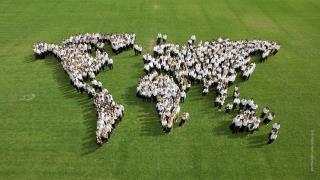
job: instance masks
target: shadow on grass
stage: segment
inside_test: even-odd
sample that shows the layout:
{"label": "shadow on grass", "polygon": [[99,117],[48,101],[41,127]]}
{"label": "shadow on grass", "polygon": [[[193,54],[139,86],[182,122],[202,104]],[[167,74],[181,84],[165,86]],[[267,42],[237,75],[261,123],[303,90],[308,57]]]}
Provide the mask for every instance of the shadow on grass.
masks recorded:
{"label": "shadow on grass", "polygon": [[141,128],[141,135],[148,136],[157,136],[164,135],[163,131],[162,133],[162,128],[160,123],[160,119],[157,114],[156,109],[156,103],[148,100],[143,100],[143,99],[136,96],[136,86],[131,86],[126,89],[126,93],[124,94],[122,99],[124,99],[125,104],[133,108],[138,106],[139,111],[137,112],[138,116],[138,120],[142,127]]}
{"label": "shadow on grass", "polygon": [[[96,120],[97,120],[95,108],[92,103],[92,102],[84,92],[84,94],[80,94],[70,85],[70,81],[68,77],[64,72],[62,67],[55,57],[50,56],[43,59],[46,65],[50,66],[50,67],[54,72],[54,78],[58,82],[60,90],[66,98],[70,98],[77,101],[81,107],[85,119],[84,123],[87,128],[86,136],[83,140],[82,149],[82,155],[89,154],[96,151],[99,147],[95,142],[95,138]],[[142,126],[141,135],[148,136],[156,136],[165,135],[162,130],[160,122],[156,110],[156,103],[154,102],[145,101],[141,98],[136,97],[136,85],[127,88],[123,98],[126,105],[134,107],[138,107],[138,120]],[[220,135],[227,136],[230,138],[243,138],[247,136],[247,133],[232,134],[229,127],[231,121],[222,120],[218,125],[213,131],[214,135]],[[255,148],[259,148],[265,145],[266,136],[262,135],[256,136],[253,134],[247,139],[251,142],[249,147]],[[200,94],[192,98],[194,100],[198,100],[203,99],[201,96],[202,91],[201,84],[198,85],[194,84],[192,85],[196,87],[196,92]],[[25,58],[25,63],[31,63],[37,61],[33,55],[30,55]],[[107,53],[112,57],[116,55],[111,51],[110,46],[107,46],[106,49]],[[212,99],[212,105],[215,98],[215,93],[209,93],[208,99]],[[243,82],[238,76],[236,80],[235,84],[239,84]],[[216,113],[218,117],[223,119],[225,115],[222,113]],[[134,65],[136,66],[140,66],[140,62]],[[175,128],[177,128],[177,124],[175,124]],[[140,77],[133,77],[138,79]]]}
{"label": "shadow on grass", "polygon": [[231,122],[231,120],[229,121],[223,120],[225,121],[219,121],[217,126],[215,127],[213,131],[214,135],[221,136],[227,136],[229,138],[234,138],[232,139],[239,138],[244,138],[249,134],[245,132],[237,133],[233,134],[230,129],[229,127]]}
{"label": "shadow on grass", "polygon": [[[46,65],[50,67],[53,71],[53,78],[57,81],[59,85],[59,89],[62,93],[65,98],[70,98],[76,101],[81,107],[82,113],[84,117],[84,121],[83,122],[87,128],[86,131],[86,135],[83,140],[82,147],[82,155],[89,154],[97,150],[100,146],[96,144],[95,134],[97,118],[96,115],[96,110],[92,102],[88,97],[86,93],[81,94],[70,84],[70,80],[67,75],[64,71],[62,66],[57,60],[54,56],[48,56],[41,60],[37,60],[33,54],[32,54],[24,58],[26,63],[32,63],[38,61],[44,61]],[[111,46],[107,44],[105,47],[105,50],[109,55],[111,57],[117,56],[112,50]],[[102,71],[99,75],[103,73]]]}
{"label": "shadow on grass", "polygon": [[266,134],[258,135],[256,135],[260,132],[256,131],[252,134],[247,132],[243,132],[235,133],[233,134],[229,127],[231,123],[231,119],[230,121],[220,121],[218,124],[218,126],[214,128],[213,133],[214,135],[221,136],[227,136],[227,137],[232,139],[245,138],[249,141],[249,143],[248,147],[251,148],[261,148],[266,145],[267,145],[267,136]]}
{"label": "shadow on grass", "polygon": [[258,135],[254,135],[254,134],[248,138],[249,143],[248,147],[251,148],[261,148],[265,146],[266,144],[267,146],[267,140],[268,135],[266,134]]}
{"label": "shadow on grass", "polygon": [[29,55],[24,58],[24,62],[27,63],[33,63],[37,61],[39,61],[34,57],[36,56],[32,54],[30,55]]}
{"label": "shadow on grass", "polygon": [[92,100],[89,99],[86,93],[81,94],[77,92],[75,88],[71,85],[68,76],[64,71],[61,65],[54,56],[49,56],[44,59],[38,60],[33,56],[27,56],[25,62],[29,63],[37,61],[44,61],[46,65],[50,67],[53,71],[53,78],[57,81],[59,85],[59,89],[62,93],[65,98],[70,98],[76,101],[80,106],[85,119],[83,123],[85,124],[86,130],[86,136],[83,140],[82,148],[83,152],[82,155],[85,155],[95,151],[100,147],[95,142],[96,116],[96,111],[93,105]]}

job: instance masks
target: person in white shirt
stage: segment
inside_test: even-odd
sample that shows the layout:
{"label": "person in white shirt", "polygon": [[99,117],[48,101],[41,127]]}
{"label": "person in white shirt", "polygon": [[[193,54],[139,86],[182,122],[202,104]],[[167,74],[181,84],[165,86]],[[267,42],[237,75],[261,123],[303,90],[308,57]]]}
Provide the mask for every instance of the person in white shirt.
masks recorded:
{"label": "person in white shirt", "polygon": [[269,113],[269,107],[267,106],[265,107],[264,107],[262,112],[261,113],[260,118],[262,118],[267,114]]}
{"label": "person in white shirt", "polygon": [[138,56],[136,55],[141,55],[142,51],[142,47],[141,47],[136,44],[133,46],[133,47],[135,55]]}
{"label": "person in white shirt", "polygon": [[247,103],[247,101],[244,97],[242,100],[241,98],[240,105],[240,110],[242,110],[246,107]]}
{"label": "person in white shirt", "polygon": [[247,104],[245,108],[246,109],[250,109],[254,104],[253,98],[252,98],[248,100],[247,99]]}
{"label": "person in white shirt", "polygon": [[235,127],[235,120],[236,122],[239,117],[239,115],[237,115],[237,116],[233,118],[232,122],[229,127],[232,132],[233,133],[234,133]]}
{"label": "person in white shirt", "polygon": [[182,115],[181,120],[179,124],[179,126],[183,126],[185,123],[189,118],[189,113],[188,112],[184,112]]}
{"label": "person in white shirt", "polygon": [[108,65],[109,69],[113,69],[113,61],[110,57],[108,60]]}
{"label": "person in white shirt", "polygon": [[202,95],[204,96],[208,94],[209,90],[209,88],[204,88],[203,91]]}
{"label": "person in white shirt", "polygon": [[137,52],[138,46],[136,43],[133,47],[135,55],[137,56],[138,54],[138,50]]}
{"label": "person in white shirt", "polygon": [[280,123],[274,123],[272,127],[275,131],[278,131],[280,128]]}
{"label": "person in white shirt", "polygon": [[233,110],[237,108],[236,107],[240,104],[240,99],[238,98],[234,98],[233,103]]}
{"label": "person in white shirt", "polygon": [[196,39],[196,36],[194,35],[192,35],[190,39],[192,42],[193,45]]}
{"label": "person in white shirt", "polygon": [[268,125],[270,121],[271,122],[275,117],[275,113],[273,112],[269,113],[268,114],[268,115],[263,121],[264,124]]}
{"label": "person in white shirt", "polygon": [[218,107],[219,111],[221,111],[221,108],[224,102],[224,100],[222,96],[217,96],[215,102],[215,106]]}
{"label": "person in white shirt", "polygon": [[240,95],[240,88],[237,84],[234,89],[233,96],[234,99],[239,97]]}
{"label": "person in white shirt", "polygon": [[238,133],[242,127],[243,123],[241,119],[239,118],[237,118],[235,122],[235,126],[233,134],[234,133]]}
{"label": "person in white shirt", "polygon": [[167,39],[167,34],[163,34],[162,40],[163,38],[163,43],[166,43]]}
{"label": "person in white shirt", "polygon": [[226,113],[229,113],[233,108],[233,103],[228,103],[225,108],[226,109]]}
{"label": "person in white shirt", "polygon": [[185,91],[181,91],[180,95],[181,97],[181,102],[184,102],[186,97],[186,95]]}
{"label": "person in white shirt", "polygon": [[253,110],[255,113],[258,108],[258,104],[253,103],[251,107],[250,106],[251,110]]}
{"label": "person in white shirt", "polygon": [[138,46],[137,53],[137,55],[141,55],[142,53],[142,47],[140,46]]}
{"label": "person in white shirt", "polygon": [[160,45],[162,37],[162,34],[160,33],[158,33],[157,38],[156,44],[159,45]]}
{"label": "person in white shirt", "polygon": [[104,46],[104,43],[102,42],[98,42],[97,44],[97,48],[101,50],[103,50]]}
{"label": "person in white shirt", "polygon": [[171,130],[173,126],[173,122],[172,118],[174,117],[167,117],[171,120],[168,121],[167,126],[165,130],[166,133],[169,133]]}
{"label": "person in white shirt", "polygon": [[270,144],[274,142],[275,139],[276,141],[277,137],[278,131],[275,131],[273,128],[269,134],[268,139],[268,144]]}

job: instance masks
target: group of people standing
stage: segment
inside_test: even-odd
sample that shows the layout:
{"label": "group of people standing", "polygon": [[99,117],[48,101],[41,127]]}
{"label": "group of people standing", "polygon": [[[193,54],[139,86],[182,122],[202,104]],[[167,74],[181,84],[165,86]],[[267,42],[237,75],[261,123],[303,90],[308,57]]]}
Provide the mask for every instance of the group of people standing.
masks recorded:
{"label": "group of people standing", "polygon": [[[227,97],[228,87],[235,82],[237,75],[241,75],[244,80],[248,80],[256,67],[255,63],[250,62],[250,55],[259,54],[262,56],[261,60],[265,61],[268,56],[276,54],[280,47],[277,43],[273,42],[257,40],[247,41],[248,40],[232,41],[220,38],[214,41],[206,41],[195,44],[196,36],[192,35],[185,45],[181,46],[167,43],[167,35],[159,33],[157,37],[157,44],[154,48],[154,52],[153,56],[149,54],[143,55],[144,69],[147,74],[141,79],[137,88],[137,95],[145,99],[154,99],[157,103],[157,110],[159,114],[162,127],[165,132],[169,132],[172,128],[180,112],[180,107],[179,103],[184,101],[186,97],[186,93],[193,83],[201,83],[203,86],[203,95],[208,94],[210,90],[216,91],[217,96],[215,100],[215,105],[220,109],[224,104]],[[98,119],[97,124],[96,135],[97,143],[100,144],[108,140],[116,122],[123,117],[124,107],[116,103],[107,89],[103,88],[102,83],[96,79],[96,75],[106,67],[113,69],[113,61],[105,51],[104,47],[105,43],[109,43],[112,47],[113,52],[117,54],[134,47],[135,54],[138,55],[142,53],[142,48],[135,44],[135,34],[121,33],[117,34],[105,35],[98,33],[87,33],[69,37],[59,45],[44,43],[35,44],[33,49],[34,53],[37,58],[42,58],[47,55],[53,54],[61,63],[65,72],[69,76],[71,84],[80,92],[85,92],[92,98],[97,109],[97,113]],[[240,99],[239,87],[236,86],[233,96],[233,102],[226,105],[226,111],[229,112],[235,109],[239,106],[239,113],[234,119],[230,127],[234,133],[242,131],[247,131],[251,133],[259,128],[260,119],[266,116],[262,123],[268,124],[275,117],[274,113],[270,113],[268,107],[264,108],[260,117],[256,115],[258,105],[251,99]],[[272,140],[276,139],[280,125],[276,124],[272,130],[269,137]],[[179,125],[181,126],[189,119],[189,113],[184,112],[181,117],[181,121]],[[95,57],[92,56],[93,51],[95,51]],[[163,76],[161,73],[169,74]]]}
{"label": "group of people standing", "polygon": [[108,141],[109,138],[116,123],[120,121],[124,115],[124,106],[120,104],[118,104],[113,100],[112,95],[106,90],[108,89],[104,89],[101,91],[97,92],[97,93],[93,98],[94,105],[96,106],[98,119],[97,123],[96,136],[96,141],[98,144],[102,144],[104,142]]}
{"label": "group of people standing", "polygon": [[[80,92],[86,92],[90,98],[92,98],[97,111],[98,121],[97,119],[96,139],[98,144],[101,144],[109,139],[112,130],[115,126],[116,122],[123,117],[124,107],[118,104],[113,100],[112,95],[108,93],[108,90],[103,87],[101,82],[96,79],[97,74],[106,67],[112,69],[113,65],[113,60],[109,57],[104,48],[104,43],[108,43],[111,44],[112,48],[115,53],[119,53],[134,46],[135,38],[135,34],[122,33],[118,34],[105,35],[98,33],[87,33],[73,36],[63,41],[61,45],[42,43],[35,44],[33,49],[34,53],[37,58],[42,58],[48,55],[54,55],[62,65],[65,72],[70,77],[70,83]],[[92,55],[95,49],[95,57]]]}
{"label": "group of people standing", "polygon": [[[150,75],[157,75],[157,73],[165,73],[173,77],[173,81],[178,87],[180,91],[180,99],[184,99],[186,95],[186,91],[190,88],[192,83],[199,83],[203,84],[203,95],[208,94],[210,90],[216,91],[215,106],[220,109],[224,104],[227,97],[228,87],[235,82],[237,75],[240,75],[244,80],[248,80],[251,75],[255,70],[256,64],[251,61],[250,55],[261,55],[261,61],[265,61],[268,56],[276,54],[281,46],[274,42],[255,40],[249,41],[245,40],[235,41],[220,38],[214,41],[205,41],[195,45],[196,36],[192,35],[185,45],[181,46],[173,44],[167,43],[167,35],[163,36],[160,32],[157,37],[157,45],[155,46],[153,55],[147,54],[143,54],[144,69],[147,75],[142,79],[146,78]],[[232,103],[227,104],[226,109],[228,111],[234,110],[238,105],[240,112],[234,119],[231,127],[233,132],[246,131],[252,132],[259,128],[260,118],[255,114],[259,106],[251,99],[239,99],[239,87],[236,86]],[[267,119],[273,118],[269,113]]]}
{"label": "group of people standing", "polygon": [[196,46],[195,41],[196,37],[193,35],[188,42],[187,45],[182,46],[171,44],[160,44],[154,47],[154,55],[147,54],[143,55],[144,69],[146,73],[150,73],[154,71],[163,72],[167,73],[173,76],[182,91],[186,91],[190,87],[192,82],[203,83],[203,95],[207,94],[211,89],[217,91],[217,99],[216,97],[217,106],[221,107],[224,103],[227,96],[227,91],[229,86],[234,83],[238,74],[242,75],[244,79],[248,79],[255,69],[255,63],[250,63],[250,55],[257,53],[261,53],[268,54],[268,56],[276,53],[280,47],[277,43],[273,42],[257,40],[249,41],[244,40],[236,41],[231,41],[228,39],[219,39],[215,41],[209,41],[201,42]]}
{"label": "group of people standing", "polygon": [[[230,126],[232,133],[245,132],[253,133],[254,131],[259,129],[260,124],[262,118],[266,118],[263,121],[264,124],[267,125],[275,118],[275,113],[270,111],[269,107],[264,107],[261,113],[260,118],[257,114],[258,105],[254,102],[253,98],[247,99],[244,98],[240,100],[239,96],[240,94],[240,88],[236,85],[233,94],[233,102],[227,104],[225,108],[227,113],[229,113],[232,111],[238,111],[238,113],[235,118],[234,117]],[[273,126],[271,134],[268,136],[269,140],[269,143],[273,142],[277,137],[278,130],[280,129],[280,124],[276,122]]]}
{"label": "group of people standing", "polygon": [[138,56],[136,55],[141,55],[142,51],[142,47],[136,44],[133,46],[133,47],[135,55]]}
{"label": "group of people standing", "polygon": [[162,43],[166,43],[167,41],[167,34],[158,33],[157,37],[156,44],[159,45]]}
{"label": "group of people standing", "polygon": [[[180,111],[181,92],[179,88],[174,81],[172,77],[165,75],[157,74],[159,73],[155,71],[143,77],[140,81],[137,88],[137,96],[138,96],[144,99],[149,100],[153,99],[157,103],[156,105],[157,111],[160,117],[160,122],[164,132],[170,132],[177,118]],[[183,117],[180,122],[188,120],[189,114],[187,113],[183,113]]]}

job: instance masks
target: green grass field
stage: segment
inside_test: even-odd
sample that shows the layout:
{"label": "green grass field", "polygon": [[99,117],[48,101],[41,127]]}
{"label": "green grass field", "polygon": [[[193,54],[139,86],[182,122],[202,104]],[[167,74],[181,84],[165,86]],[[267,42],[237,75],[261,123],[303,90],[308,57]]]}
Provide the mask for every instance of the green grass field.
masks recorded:
{"label": "green grass field", "polygon": [[[320,89],[320,1],[316,0],[206,0],[159,0],[155,1],[141,0],[130,1],[102,0],[87,1],[83,0],[0,0],[0,175],[0,179],[245,179],[319,179],[320,129],[319,117]],[[134,95],[139,78],[144,75],[141,57],[134,56],[132,50],[113,57],[114,69],[99,74],[98,78],[111,93],[116,101],[125,106],[125,117],[115,130],[109,143],[99,148],[95,143],[95,132],[96,122],[95,111],[87,95],[77,93],[55,58],[49,56],[43,60],[36,60],[33,55],[32,44],[41,41],[58,43],[71,35],[87,32],[135,32],[137,36],[137,43],[143,45],[144,51],[152,51],[158,31],[167,33],[170,42],[183,44],[194,33],[198,40],[216,39],[221,36],[234,40],[241,39],[259,39],[276,41],[281,44],[280,52],[263,64],[258,64],[256,70],[249,81],[240,83],[242,97],[253,97],[261,107],[267,105],[278,114],[274,121],[281,122],[281,127],[278,138],[272,145],[266,145],[267,135],[271,127],[262,126],[261,130],[251,135],[240,134],[234,135],[229,131],[228,126],[233,117],[213,108],[214,95],[201,96],[201,86],[193,85],[181,110],[190,112],[190,121],[182,128],[176,128],[168,135],[162,133],[154,103],[143,102]]]}

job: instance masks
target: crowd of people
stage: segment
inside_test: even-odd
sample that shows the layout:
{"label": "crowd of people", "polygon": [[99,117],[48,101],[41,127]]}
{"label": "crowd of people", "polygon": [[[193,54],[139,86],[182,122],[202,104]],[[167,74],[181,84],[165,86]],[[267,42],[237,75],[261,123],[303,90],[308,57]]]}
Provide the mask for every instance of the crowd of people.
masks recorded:
{"label": "crowd of people", "polygon": [[[175,122],[180,111],[180,105],[179,105],[181,98],[181,92],[179,88],[174,81],[172,77],[165,75],[157,74],[159,73],[155,71],[143,77],[140,81],[137,88],[137,96],[147,99],[151,100],[152,99],[157,103],[156,107],[158,113],[160,117],[160,121],[164,131],[169,133],[172,128],[174,123]],[[188,119],[186,117],[184,120]]]}
{"label": "crowd of people", "polygon": [[208,94],[211,88],[217,92],[217,97],[216,102],[218,107],[222,106],[226,100],[228,87],[235,82],[237,75],[240,73],[244,80],[248,80],[253,71],[255,70],[256,64],[250,61],[250,55],[259,53],[265,56],[261,59],[266,59],[269,55],[276,54],[280,47],[277,43],[273,42],[257,40],[247,41],[248,40],[232,41],[228,39],[219,39],[215,41],[210,41],[200,42],[197,46],[195,43],[196,38],[193,34],[187,44],[181,47],[179,45],[169,44],[159,44],[154,47],[154,55],[147,54],[143,55],[144,67],[145,72],[149,73],[155,70],[159,72],[166,72],[174,77],[182,91],[186,91],[190,87],[193,82],[203,83],[203,95]]}
{"label": "crowd of people", "polygon": [[[173,77],[172,83],[176,84],[180,92],[180,97],[181,103],[185,99],[186,93],[193,83],[202,83],[203,87],[203,95],[208,94],[210,90],[216,91],[215,106],[220,109],[225,103],[227,97],[228,87],[234,83],[238,75],[244,80],[248,80],[256,68],[256,64],[251,61],[250,55],[260,55],[262,63],[271,55],[275,55],[281,47],[277,43],[268,41],[257,40],[247,41],[249,40],[232,41],[228,39],[224,39],[220,38],[214,41],[205,41],[195,45],[196,36],[192,35],[185,45],[181,46],[173,44],[167,43],[167,35],[163,36],[160,32],[157,37],[157,43],[153,50],[153,54],[143,54],[144,70],[148,74],[139,83],[149,87],[150,80],[147,79],[158,73],[166,73]],[[244,131],[253,132],[258,129],[262,118],[267,114],[267,118],[263,121],[266,125],[273,119],[274,113],[265,112],[264,116],[258,117],[257,113],[258,106],[252,98],[248,99],[239,99],[239,88],[237,85],[233,94],[233,102],[226,104],[226,111],[229,112],[239,107],[239,114],[234,118],[230,127],[233,133]],[[159,85],[154,83],[152,86]],[[143,93],[147,93],[145,89]],[[149,97],[145,94],[144,97]],[[149,93],[151,97],[152,92]]]}
{"label": "crowd of people", "polygon": [[106,41],[107,39],[110,43],[114,52],[117,54],[121,53],[121,52],[129,49],[133,47],[135,43],[135,41],[136,35],[134,34],[122,33],[119,35],[120,34],[116,34],[106,35]]}
{"label": "crowd of people", "polygon": [[122,105],[118,105],[113,99],[111,94],[105,89],[103,89],[103,90],[97,93],[93,98],[94,105],[96,106],[97,110],[98,122],[97,120],[96,140],[98,144],[102,144],[103,142],[108,140],[115,125],[119,120],[121,120],[124,114],[124,106]]}
{"label": "crowd of people", "polygon": [[[255,70],[256,64],[250,61],[250,55],[257,54],[261,55],[261,61],[265,61],[271,54],[276,54],[280,47],[277,43],[273,42],[257,40],[247,41],[248,40],[232,41],[220,38],[215,41],[206,41],[195,44],[196,36],[192,35],[185,45],[181,46],[167,43],[167,35],[159,33],[157,37],[157,44],[154,48],[154,52],[153,56],[149,54],[143,55],[144,69],[147,74],[141,79],[137,88],[137,95],[147,100],[153,100],[157,102],[157,110],[159,114],[162,127],[165,132],[169,132],[172,128],[180,112],[180,107],[179,103],[184,101],[186,97],[186,93],[193,83],[202,83],[203,87],[203,95],[208,94],[210,90],[215,90],[217,95],[214,104],[220,109],[224,104],[227,97],[228,87],[235,82],[237,75],[241,75],[244,80],[248,80],[251,75]],[[113,61],[104,50],[105,43],[109,43],[116,54],[133,47],[136,55],[141,54],[142,48],[135,44],[135,34],[121,33],[117,34],[105,35],[97,33],[88,33],[69,37],[63,41],[61,45],[42,43],[35,44],[33,50],[36,57],[41,58],[51,54],[57,57],[70,79],[70,83],[80,92],[86,92],[93,100],[97,110],[98,119],[97,124],[96,135],[97,143],[100,144],[108,140],[116,122],[123,117],[124,107],[116,103],[107,89],[103,88],[102,83],[96,79],[96,75],[102,70],[107,67],[113,69]],[[233,133],[247,131],[252,133],[259,128],[260,122],[260,118],[265,118],[262,123],[267,124],[273,120],[276,115],[266,107],[264,108],[260,117],[256,114],[258,106],[253,99],[239,99],[240,92],[238,86],[236,86],[233,95],[233,101],[226,105],[226,111],[229,112],[239,107],[239,114],[234,118],[230,127]],[[181,118],[180,127],[189,119],[189,113],[184,112]],[[269,138],[276,139],[279,128],[273,128]],[[94,50],[95,57],[92,56]],[[160,74],[165,73],[169,75]]]}
{"label": "crowd of people", "polygon": [[244,98],[240,100],[240,89],[236,84],[233,94],[233,100],[232,102],[227,104],[226,107],[226,112],[230,113],[229,112],[237,110],[239,112],[238,113],[235,118],[233,118],[230,128],[232,131],[232,133],[244,132],[248,132],[252,133],[256,130],[259,129],[260,121],[261,123],[260,117],[258,117],[256,113],[257,113],[258,105],[254,102],[253,98],[248,99]]}
{"label": "crowd of people", "polygon": [[135,43],[136,35],[133,33],[124,33],[106,34],[106,35],[98,33],[94,33],[90,34],[91,33],[85,33],[87,34],[83,34],[72,36],[64,41],[63,40],[63,44],[70,44],[74,43],[79,44],[77,43],[86,44],[90,44],[95,45],[98,49],[102,50],[105,44],[106,43],[110,44],[114,53],[118,54],[133,47]]}
{"label": "crowd of people", "polygon": [[[244,98],[240,100],[239,96],[240,94],[240,89],[236,84],[233,94],[233,100],[232,102],[227,104],[225,108],[227,113],[229,113],[233,111],[237,111],[239,113],[233,119],[230,128],[232,132],[232,133],[245,132],[253,133],[254,131],[258,130],[261,122],[261,119],[265,117],[263,121],[264,124],[267,125],[275,118],[275,114],[274,112],[270,112],[270,110],[268,106],[264,107],[261,113],[260,117],[258,117],[257,113],[258,105],[254,102],[253,98],[247,99]],[[272,130],[268,137],[269,139],[268,144],[272,143],[277,137],[278,130],[280,129],[280,123],[274,123],[272,129]]]}
{"label": "crowd of people", "polygon": [[[109,42],[111,45],[114,52],[119,53],[124,50],[128,49],[134,45],[135,39],[135,34],[129,34],[125,33],[106,35],[95,33],[91,34],[87,33],[73,36],[63,41],[61,45],[42,43],[35,44],[33,48],[34,53],[37,58],[42,58],[48,55],[54,55],[62,65],[65,72],[69,76],[71,84],[80,92],[86,92],[90,98],[92,98],[97,111],[98,121],[97,120],[96,139],[98,144],[102,144],[103,142],[107,141],[116,122],[123,117],[124,108],[122,105],[118,105],[113,99],[111,94],[109,94],[107,89],[103,88],[102,83],[95,78],[97,74],[106,67],[112,69],[113,65],[113,61],[104,50],[104,43]],[[95,58],[90,54],[95,50]]]}

